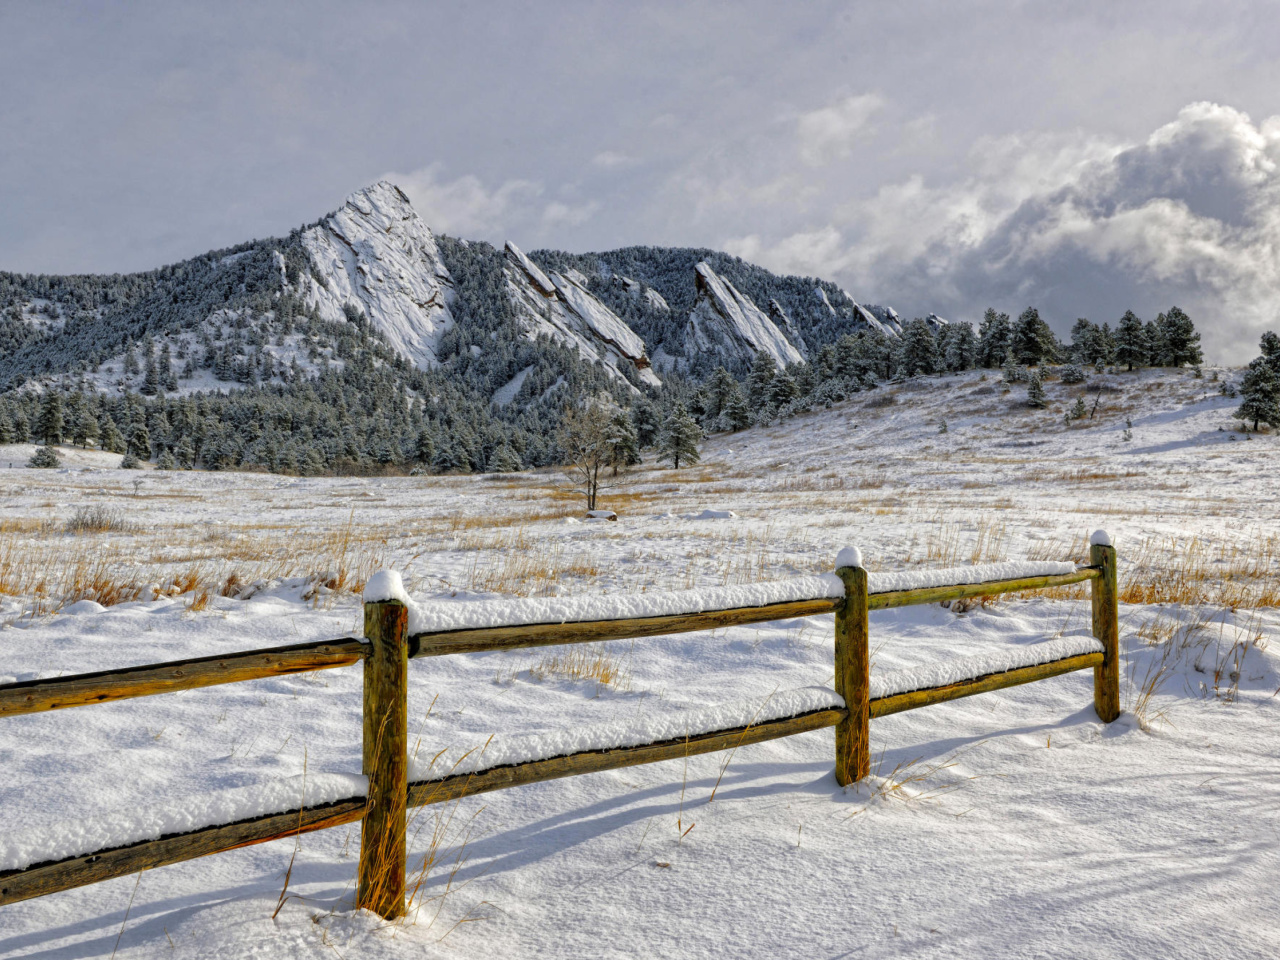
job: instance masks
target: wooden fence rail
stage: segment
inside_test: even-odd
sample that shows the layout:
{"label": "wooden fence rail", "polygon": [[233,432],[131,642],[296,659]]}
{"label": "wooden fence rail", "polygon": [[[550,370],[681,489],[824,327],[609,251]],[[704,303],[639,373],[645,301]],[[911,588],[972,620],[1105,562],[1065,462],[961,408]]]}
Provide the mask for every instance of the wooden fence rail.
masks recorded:
{"label": "wooden fence rail", "polygon": [[[867,573],[859,565],[838,569],[846,596],[640,619],[519,625],[408,635],[406,607],[394,600],[365,603],[365,639],[351,638],[0,686],[0,717],[23,714],[364,662],[363,771],[369,780],[366,794],[38,864],[0,873],[0,905],[223,851],[354,822],[362,822],[357,904],[390,919],[405,913],[405,809],[520,785],[723,750],[829,727],[836,727],[836,780],[845,785],[868,775],[870,719],[1093,667],[1095,711],[1107,723],[1119,716],[1118,627],[1115,551],[1109,543],[1094,541],[1089,565],[1072,573],[868,594]],[[416,657],[661,635],[835,612],[836,692],[846,705],[665,741],[549,757],[416,782],[407,781],[407,660]],[[1092,584],[1093,632],[1103,650],[968,678],[950,684],[870,698],[869,610],[1061,586],[1088,581]]]}

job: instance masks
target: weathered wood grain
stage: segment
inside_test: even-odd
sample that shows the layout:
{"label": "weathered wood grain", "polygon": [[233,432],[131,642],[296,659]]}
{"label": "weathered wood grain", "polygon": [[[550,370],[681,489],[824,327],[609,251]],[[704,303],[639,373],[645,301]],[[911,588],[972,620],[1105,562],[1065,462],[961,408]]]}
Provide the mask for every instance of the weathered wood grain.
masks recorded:
{"label": "weathered wood grain", "polygon": [[1103,662],[1095,667],[1094,701],[1095,711],[1101,720],[1109,723],[1120,715],[1118,591],[1116,553],[1113,545],[1091,545],[1091,563],[1100,569],[1100,576],[1092,583],[1092,622],[1093,634],[1104,646]]}
{"label": "weathered wood grain", "polygon": [[46,679],[0,685],[0,717],[13,716],[270,677],[352,665],[363,658],[368,645],[358,638],[343,638],[338,640],[313,642]]}
{"label": "weathered wood grain", "polygon": [[943,686],[897,694],[872,700],[870,704],[870,717],[875,718],[946,701],[1023,684],[1095,666],[1103,661],[1103,653],[1089,653],[1046,663],[970,679]]}
{"label": "weathered wood grain", "polygon": [[0,906],[110,879],[135,874],[142,870],[173,864],[242,847],[358,821],[364,815],[365,797],[354,797],[301,811],[293,810],[110,849],[54,862],[34,865],[22,870],[0,873]]}
{"label": "weathered wood grain", "polygon": [[870,773],[869,719],[870,667],[867,574],[864,568],[842,567],[836,573],[845,584],[845,599],[835,618],[835,689],[845,702],[847,710],[845,719],[837,725],[835,733],[835,775],[837,783],[843,786],[860,780]]}
{"label": "weathered wood grain", "polygon": [[1068,574],[1028,577],[982,583],[945,586],[899,591],[889,591],[870,594],[869,603],[871,609],[880,609],[939,602],[977,596],[985,596],[1068,585],[1095,579],[1100,575],[1094,567],[1085,567]]}
{"label": "weathered wood grain", "polygon": [[492,768],[474,773],[452,775],[433,780],[414,782],[409,785],[409,805],[414,806],[445,802],[463,797],[537,782],[703,754],[790,736],[835,725],[843,719],[846,710],[830,708],[783,719],[762,722],[752,725],[644,745],[585,752],[548,759]]}
{"label": "weathered wood grain", "polygon": [[364,604],[364,630],[372,649],[364,664],[365,676],[363,714],[365,771],[368,778],[368,799],[362,827],[358,877],[358,906],[389,920],[405,915],[406,861],[406,807],[408,776],[408,743],[407,698],[408,674],[407,639],[408,610],[399,600]]}

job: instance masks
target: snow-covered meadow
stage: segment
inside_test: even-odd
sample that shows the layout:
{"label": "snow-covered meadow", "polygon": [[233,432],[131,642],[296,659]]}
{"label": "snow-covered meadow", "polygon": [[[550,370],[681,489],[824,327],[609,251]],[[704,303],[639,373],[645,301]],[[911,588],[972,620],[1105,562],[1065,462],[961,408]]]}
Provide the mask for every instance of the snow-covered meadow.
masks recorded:
{"label": "snow-covered meadow", "polygon": [[[1030,411],[994,377],[976,373],[882,388],[830,410],[707,442],[700,467],[675,472],[643,466],[602,497],[619,521],[589,521],[555,474],[366,479],[117,471],[117,457],[67,449],[62,472],[23,469],[32,448],[0,447],[0,683],[352,634],[359,629],[358,588],[379,567],[396,568],[426,612],[454,619],[463,603],[493,596],[580,597],[747,585],[830,572],[839,548],[856,544],[873,573],[1011,560],[1084,561],[1091,530],[1107,528],[1120,552],[1123,717],[1108,727],[1096,720],[1087,671],[872,721],[873,777],[845,791],[835,786],[830,729],[719,754],[521,787],[415,812],[409,849],[416,910],[392,926],[351,910],[359,832],[346,827],[236,851],[0,908],[0,957],[391,956],[1260,956],[1277,940],[1275,887],[1280,881],[1280,665],[1267,643],[1280,631],[1280,447],[1275,436],[1233,433],[1232,402],[1189,371],[1107,376],[1094,419],[1062,423],[1079,389],[1048,383],[1051,410]],[[184,812],[318,790],[360,771],[360,670],[349,668],[0,720],[0,866],[15,865],[129,822],[178,824]],[[411,737],[418,761],[484,744],[489,736],[652,724],[833,682],[831,616],[612,644],[432,658],[410,664]],[[1089,634],[1087,585],[991,603],[872,612],[873,675]],[[96,507],[102,532],[68,532],[84,507]]]}

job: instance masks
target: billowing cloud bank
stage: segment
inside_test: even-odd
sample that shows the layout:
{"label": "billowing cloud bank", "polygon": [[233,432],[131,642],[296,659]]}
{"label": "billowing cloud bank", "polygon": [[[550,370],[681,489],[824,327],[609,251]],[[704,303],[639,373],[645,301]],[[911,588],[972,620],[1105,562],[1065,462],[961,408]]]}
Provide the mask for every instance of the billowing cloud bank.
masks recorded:
{"label": "billowing cloud bank", "polygon": [[1035,303],[1063,333],[1076,316],[1115,321],[1130,306],[1146,317],[1175,303],[1195,317],[1211,358],[1240,362],[1255,354],[1259,333],[1280,326],[1280,116],[1255,124],[1248,115],[1225,105],[1191,103],[1141,143],[1121,144],[1060,135],[979,139],[970,156],[970,175],[960,183],[933,188],[916,176],[880,189],[872,198],[843,207],[829,222],[766,244],[754,235],[731,241],[732,251],[775,268],[833,276],[864,296],[889,299],[916,313],[929,309],[973,319],[989,304],[1013,310]]}

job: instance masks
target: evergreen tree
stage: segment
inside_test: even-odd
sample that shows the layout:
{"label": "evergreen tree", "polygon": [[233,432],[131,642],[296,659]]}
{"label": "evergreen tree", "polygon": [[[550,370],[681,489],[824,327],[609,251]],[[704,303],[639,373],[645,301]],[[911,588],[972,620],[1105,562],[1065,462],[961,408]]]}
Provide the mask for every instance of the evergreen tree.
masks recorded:
{"label": "evergreen tree", "polygon": [[414,459],[420,464],[432,464],[435,458],[436,446],[432,430],[425,426],[418,432],[414,449]]}
{"label": "evergreen tree", "polygon": [[85,396],[78,391],[72,396],[69,408],[72,442],[83,447],[89,442],[97,439],[99,435],[98,422],[91,405]]}
{"label": "evergreen tree", "polygon": [[637,435],[629,415],[625,411],[617,410],[610,419],[608,428],[609,462],[614,476],[617,476],[619,469],[639,464],[641,460]]}
{"label": "evergreen tree", "polygon": [[921,374],[931,374],[937,372],[940,366],[937,342],[929,325],[923,319],[917,318],[908,323],[904,330],[898,360],[898,376],[911,377]]}
{"label": "evergreen tree", "polygon": [[707,382],[706,389],[705,413],[708,421],[712,421],[719,417],[731,392],[738,389],[737,382],[722,364],[716,368]]}
{"label": "evergreen tree", "polygon": [[1009,314],[998,313],[992,308],[988,308],[980,325],[978,339],[978,365],[987,368],[1002,368],[1010,355],[1011,329]]}
{"label": "evergreen tree", "polygon": [[770,388],[774,379],[778,374],[776,362],[772,356],[763,352],[758,351],[747,379],[749,404],[755,409],[759,409],[770,402]]}
{"label": "evergreen tree", "polygon": [[142,463],[138,457],[131,452],[127,452],[123,457],[119,467],[122,469],[142,469]]}
{"label": "evergreen tree", "polygon": [[141,460],[149,460],[151,456],[151,446],[150,435],[144,420],[139,418],[134,424],[131,429],[128,441],[128,451]]}
{"label": "evergreen tree", "polygon": [[122,454],[127,452],[127,445],[124,437],[118,428],[114,420],[108,415],[104,415],[101,425],[101,449],[108,452]]}
{"label": "evergreen tree", "polygon": [[1083,419],[1087,413],[1087,409],[1083,395],[1077,397],[1076,401],[1071,410],[1070,417],[1073,420]]}
{"label": "evergreen tree", "polygon": [[505,473],[523,470],[523,464],[519,456],[505,439],[495,450],[488,463],[489,472]]}
{"label": "evergreen tree", "polygon": [[772,405],[780,408],[799,396],[800,392],[795,380],[785,371],[774,376],[767,389],[768,402]]}
{"label": "evergreen tree", "polygon": [[1280,427],[1280,379],[1264,357],[1251,361],[1240,386],[1242,403],[1235,414],[1236,418],[1246,422],[1252,421],[1253,429],[1257,431],[1260,421],[1275,427]]}
{"label": "evergreen tree", "polygon": [[1103,341],[1102,332],[1098,326],[1086,318],[1077,318],[1071,332],[1071,340],[1070,357],[1076,364],[1092,365],[1105,358],[1106,351]]}
{"label": "evergreen tree", "polygon": [[1056,339],[1034,307],[1028,307],[1019,317],[1012,330],[1011,339],[1011,351],[1017,362],[1030,366],[1036,366],[1044,362],[1050,362],[1056,358]]}
{"label": "evergreen tree", "polygon": [[175,456],[169,450],[164,450],[157,459],[157,468],[161,470],[170,471],[177,469],[178,465]]}
{"label": "evergreen tree", "polygon": [[37,439],[48,447],[61,443],[64,429],[63,408],[61,395],[56,389],[49,389],[44,395],[39,416],[37,422]]}
{"label": "evergreen tree", "polygon": [[750,413],[745,395],[736,383],[734,389],[729,395],[725,402],[719,421],[723,428],[735,432],[744,429],[750,425]]}
{"label": "evergreen tree", "polygon": [[657,414],[652,404],[647,399],[641,399],[632,406],[630,415],[634,426],[638,444],[642,449],[653,446],[657,441],[660,430],[660,426]]}
{"label": "evergreen tree", "polygon": [[1027,401],[1028,406],[1035,408],[1043,408],[1047,406],[1047,403],[1039,370],[1036,370],[1032,375],[1028,386]]}
{"label": "evergreen tree", "polygon": [[1203,355],[1200,345],[1201,335],[1195,328],[1191,318],[1177,306],[1172,306],[1159,323],[1160,336],[1164,354],[1165,365],[1179,368],[1187,364],[1196,365],[1203,363]]}
{"label": "evergreen tree", "polygon": [[946,334],[943,358],[946,370],[953,372],[962,372],[973,368],[978,365],[979,344],[971,324],[966,321],[954,321],[943,328]]}
{"label": "evergreen tree", "polygon": [[47,445],[38,449],[32,457],[27,462],[27,467],[44,469],[53,468],[58,468],[61,464],[61,458],[57,451]]}
{"label": "evergreen tree", "polygon": [[16,433],[14,429],[13,422],[7,410],[0,408],[0,445],[15,443]]}
{"label": "evergreen tree", "polygon": [[184,435],[179,440],[175,446],[173,451],[178,464],[183,469],[192,469],[195,463],[196,455],[195,445],[190,436]]}
{"label": "evergreen tree", "polygon": [[702,433],[695,420],[690,416],[682,405],[676,404],[665,422],[659,443],[658,458],[659,462],[669,462],[674,470],[679,468],[682,461],[687,465],[698,464],[700,457],[696,444],[702,439]]}
{"label": "evergreen tree", "polygon": [[1169,358],[1167,347],[1163,338],[1163,329],[1166,317],[1161,313],[1152,321],[1148,321],[1144,327],[1144,331],[1147,343],[1147,364],[1151,366],[1167,366]]}
{"label": "evergreen tree", "polygon": [[1149,346],[1145,327],[1140,319],[1129,309],[1120,320],[1115,337],[1115,363],[1126,365],[1130,371],[1149,362]]}

